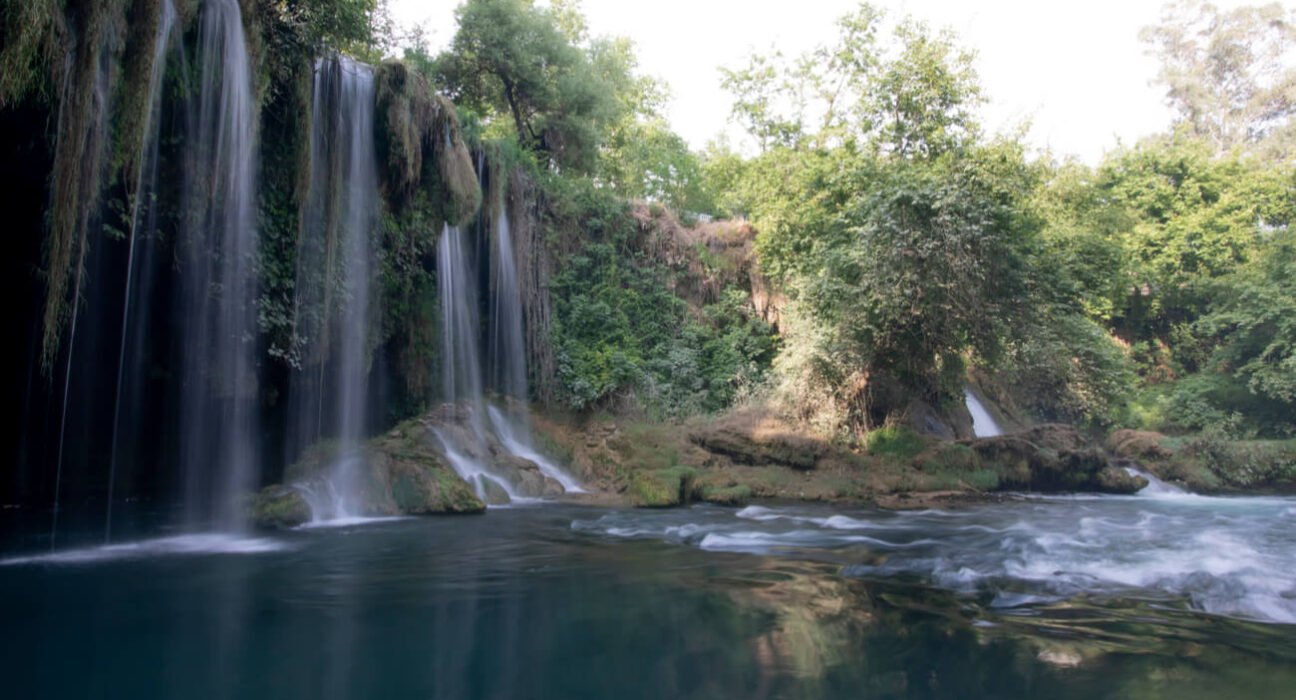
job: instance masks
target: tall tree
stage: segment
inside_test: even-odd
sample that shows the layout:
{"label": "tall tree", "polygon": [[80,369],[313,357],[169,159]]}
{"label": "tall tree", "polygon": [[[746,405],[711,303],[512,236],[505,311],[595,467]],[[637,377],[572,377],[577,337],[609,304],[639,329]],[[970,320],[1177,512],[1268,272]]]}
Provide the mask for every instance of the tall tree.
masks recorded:
{"label": "tall tree", "polygon": [[533,4],[528,0],[468,0],[456,10],[459,28],[449,49],[438,58],[437,69],[442,85],[457,103],[490,116],[499,114],[510,121],[521,145],[544,154],[558,166],[584,172],[593,169],[604,128],[616,117],[617,103],[613,93],[587,54],[571,40],[569,18]]}
{"label": "tall tree", "polygon": [[1274,3],[1225,11],[1199,0],[1188,0],[1168,5],[1160,24],[1143,29],[1140,37],[1152,46],[1162,65],[1158,80],[1165,87],[1168,102],[1195,134],[1208,140],[1219,154],[1238,148],[1277,157],[1290,156],[1296,144],[1296,63],[1291,58],[1296,35],[1296,12]]}

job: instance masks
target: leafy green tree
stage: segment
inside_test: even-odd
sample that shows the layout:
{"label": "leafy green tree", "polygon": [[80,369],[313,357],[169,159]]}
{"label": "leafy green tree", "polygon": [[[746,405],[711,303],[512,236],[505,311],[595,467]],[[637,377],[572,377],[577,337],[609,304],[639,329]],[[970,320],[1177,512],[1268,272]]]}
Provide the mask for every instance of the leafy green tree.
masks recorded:
{"label": "leafy green tree", "polygon": [[935,34],[924,24],[907,21],[900,25],[895,34],[901,48],[896,58],[882,63],[881,71],[872,82],[867,118],[874,123],[881,148],[901,157],[934,157],[974,141],[978,131],[974,113],[982,100],[978,79],[972,67],[972,53],[958,49],[949,31]]}
{"label": "leafy green tree", "polygon": [[1196,323],[1198,333],[1220,341],[1213,358],[1217,368],[1224,368],[1242,377],[1253,393],[1296,406],[1296,233],[1286,226],[1271,233],[1263,255],[1216,285],[1212,310]]}
{"label": "leafy green tree", "polygon": [[1121,236],[1130,260],[1131,275],[1115,325],[1122,336],[1135,343],[1168,338],[1179,329],[1184,329],[1205,311],[1210,297],[1207,281],[1231,273],[1254,256],[1263,230],[1277,221],[1290,197],[1290,185],[1274,170],[1237,157],[1215,159],[1208,144],[1180,135],[1117,153],[1099,169],[1099,187],[1112,202],[1125,208],[1131,220]]}
{"label": "leafy green tree", "polygon": [[442,85],[457,103],[486,116],[500,115],[511,121],[517,139],[527,148],[545,155],[556,165],[583,173],[593,170],[605,126],[618,116],[615,96],[587,54],[571,42],[555,13],[525,0],[468,0],[456,10],[458,30],[449,49],[436,60],[436,68]]}

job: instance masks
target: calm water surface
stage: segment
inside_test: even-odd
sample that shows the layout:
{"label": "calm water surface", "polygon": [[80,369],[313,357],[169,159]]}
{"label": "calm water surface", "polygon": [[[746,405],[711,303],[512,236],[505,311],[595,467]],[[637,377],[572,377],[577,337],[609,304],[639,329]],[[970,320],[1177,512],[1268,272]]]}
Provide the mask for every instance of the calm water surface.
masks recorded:
{"label": "calm water surface", "polygon": [[0,614],[5,632],[0,662],[5,697],[241,698],[328,697],[533,698],[900,698],[1184,698],[1296,696],[1296,555],[1296,499],[1209,499],[1189,498],[1031,499],[948,511],[905,513],[799,506],[632,511],[553,505],[491,510],[487,515],[362,522],[249,537],[174,534],[105,547],[70,547],[52,555],[30,552],[31,540],[12,538],[0,567]]}

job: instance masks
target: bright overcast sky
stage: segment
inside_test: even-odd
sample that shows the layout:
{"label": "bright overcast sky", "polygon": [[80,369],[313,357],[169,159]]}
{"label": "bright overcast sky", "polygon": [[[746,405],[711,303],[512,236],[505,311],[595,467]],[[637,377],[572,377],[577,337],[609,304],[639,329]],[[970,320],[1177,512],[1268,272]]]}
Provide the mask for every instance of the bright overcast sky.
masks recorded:
{"label": "bright overcast sky", "polygon": [[[976,67],[989,100],[982,117],[991,130],[1010,130],[1026,119],[1032,124],[1027,141],[1060,157],[1073,154],[1092,165],[1119,142],[1128,144],[1167,127],[1171,118],[1160,89],[1149,84],[1158,68],[1137,37],[1140,28],[1159,19],[1162,3],[1156,0],[884,0],[872,3],[885,9],[892,20],[906,15],[954,30],[963,45],[976,51]],[[858,0],[584,0],[582,4],[592,34],[627,36],[635,42],[642,72],[666,80],[674,95],[667,114],[675,130],[699,149],[719,133],[740,134],[728,121],[729,99],[719,87],[719,67],[739,67],[753,51],[767,52],[774,45],[790,56],[835,39],[833,20],[857,6]],[[390,0],[394,17],[402,24],[426,24],[434,49],[443,48],[454,34],[453,11],[459,0]],[[1215,5],[1227,8],[1247,2],[1215,0]]]}

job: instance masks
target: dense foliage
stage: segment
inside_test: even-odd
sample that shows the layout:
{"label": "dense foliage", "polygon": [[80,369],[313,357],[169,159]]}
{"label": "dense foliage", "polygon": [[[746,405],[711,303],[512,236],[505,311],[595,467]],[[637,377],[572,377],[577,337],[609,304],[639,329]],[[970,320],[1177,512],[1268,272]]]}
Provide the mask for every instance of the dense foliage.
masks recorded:
{"label": "dense foliage", "polygon": [[1282,281],[1289,278],[1288,228],[1293,206],[1293,171],[1279,155],[1292,122],[1288,103],[1290,18],[1275,5],[1224,13],[1196,4],[1170,7],[1163,23],[1144,32],[1164,60],[1162,79],[1181,120],[1171,133],[1111,153],[1097,168],[1030,158],[1012,138],[986,139],[974,117],[981,95],[969,55],[949,36],[908,20],[888,26],[881,12],[867,6],[840,20],[838,40],[798,57],[754,56],[744,68],[724,72],[736,121],[746,127],[760,153],[749,159],[722,145],[709,153],[703,168],[720,209],[750,215],[760,230],[760,264],[791,296],[778,375],[789,409],[846,438],[910,415],[921,401],[942,413],[956,406],[969,369],[1004,390],[1004,400],[1037,418],[1173,429],[1225,428],[1236,432],[1283,433],[1293,430],[1289,309]]}
{"label": "dense foliage", "polygon": [[[952,34],[863,5],[837,22],[837,38],[800,56],[759,55],[720,76],[750,143],[714,142],[705,154],[694,153],[663,117],[669,88],[640,70],[631,41],[591,35],[575,1],[464,0],[448,48],[433,56],[418,33],[398,36],[381,0],[246,0],[260,103],[260,314],[263,348],[272,359],[297,370],[293,279],[312,62],[337,51],[378,65],[378,142],[385,202],[381,263],[384,349],[403,381],[393,402],[404,415],[429,401],[437,346],[434,242],[443,225],[475,222],[483,201],[474,155],[490,152],[496,172],[518,169],[537,187],[533,211],[552,265],[543,269],[556,399],[573,409],[634,408],[665,418],[719,410],[767,389],[790,411],[849,441],[927,411],[946,418],[961,410],[962,387],[973,377],[1014,410],[1033,418],[1269,437],[1296,433],[1296,248],[1290,226],[1296,207],[1291,151],[1293,123],[1292,13],[1276,5],[1227,11],[1199,3],[1174,4],[1143,36],[1163,63],[1160,79],[1177,120],[1168,132],[1113,151],[1095,167],[1029,153],[1016,135],[987,135],[976,118],[983,99],[972,56]],[[78,272],[93,207],[130,209],[122,175],[135,161],[142,110],[140,57],[160,5],[152,0],[121,0],[110,5],[45,1],[0,4],[0,109],[45,104],[58,148],[43,274],[49,289],[44,332],[48,362],[82,284]],[[732,260],[691,221],[699,214],[748,219],[757,233]],[[113,62],[107,106],[90,104],[91,84]],[[66,75],[51,68],[68,46],[84,48]],[[183,22],[193,22],[194,3],[179,3]]]}

